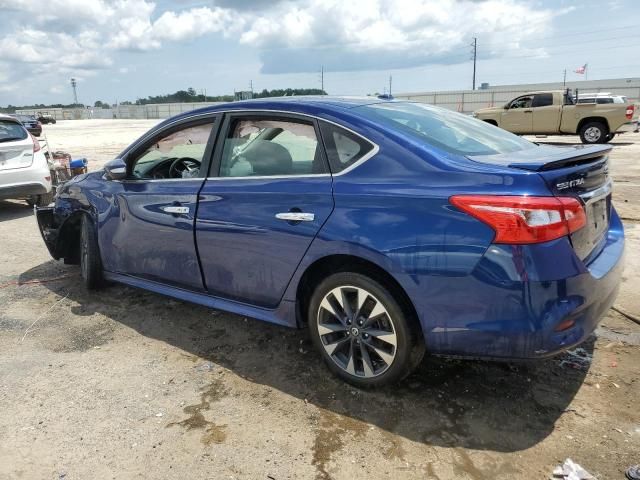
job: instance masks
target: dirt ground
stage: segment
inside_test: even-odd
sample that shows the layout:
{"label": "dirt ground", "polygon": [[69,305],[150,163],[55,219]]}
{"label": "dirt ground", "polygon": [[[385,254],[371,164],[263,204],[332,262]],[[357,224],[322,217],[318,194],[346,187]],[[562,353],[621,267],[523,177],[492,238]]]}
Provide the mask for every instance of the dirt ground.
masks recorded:
{"label": "dirt ground", "polygon": [[[379,391],[360,391],[333,378],[312,350],[304,331],[290,330],[117,285],[97,293],[87,293],[81,285],[78,269],[51,260],[39,235],[31,209],[22,202],[0,201],[0,478],[39,479],[135,478],[280,479],[546,479],[558,463],[570,457],[600,479],[622,479],[627,466],[640,462],[640,327],[612,309],[595,336],[578,350],[555,359],[527,365],[426,358],[419,370],[400,386]],[[613,141],[611,172],[615,182],[615,203],[624,219],[627,235],[626,269],[617,307],[640,317],[640,134],[628,134]],[[96,169],[157,121],[63,121],[44,128],[53,149],[69,150],[75,158],[85,156]],[[576,138],[548,138],[535,141],[567,143]]]}

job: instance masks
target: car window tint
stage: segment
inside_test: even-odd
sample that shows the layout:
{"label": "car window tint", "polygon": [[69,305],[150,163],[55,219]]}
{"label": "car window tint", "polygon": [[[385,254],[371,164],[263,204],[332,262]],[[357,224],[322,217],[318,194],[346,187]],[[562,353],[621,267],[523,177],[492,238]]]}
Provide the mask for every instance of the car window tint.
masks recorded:
{"label": "car window tint", "polygon": [[224,145],[219,176],[225,177],[276,176],[303,175],[326,173],[326,167],[319,150],[317,137],[312,123],[259,118],[260,119],[237,119],[233,121]]}
{"label": "car window tint", "polygon": [[401,102],[389,102],[358,107],[354,109],[369,119],[401,134],[449,152],[464,155],[483,155],[513,152],[536,148],[535,144],[504,130],[477,119],[441,108],[419,103]]}
{"label": "car window tint", "polygon": [[335,125],[321,122],[321,130],[332,174],[337,173],[352,165],[362,158],[374,148],[372,144],[364,139],[354,134]]}
{"label": "car window tint", "polygon": [[[185,128],[157,138],[148,148],[133,161],[132,168],[132,177],[139,179],[158,179],[195,177],[199,175],[199,167],[203,160],[205,150],[214,123],[207,123],[201,125]],[[177,172],[170,172],[171,164],[179,158],[187,159],[194,169]]]}
{"label": "car window tint", "polygon": [[553,94],[551,93],[545,93],[541,94],[536,94],[533,99],[532,106],[533,107],[540,107],[549,106],[553,105]]}
{"label": "car window tint", "polygon": [[12,121],[0,120],[0,142],[17,141],[26,139],[28,135],[27,131],[20,125]]}

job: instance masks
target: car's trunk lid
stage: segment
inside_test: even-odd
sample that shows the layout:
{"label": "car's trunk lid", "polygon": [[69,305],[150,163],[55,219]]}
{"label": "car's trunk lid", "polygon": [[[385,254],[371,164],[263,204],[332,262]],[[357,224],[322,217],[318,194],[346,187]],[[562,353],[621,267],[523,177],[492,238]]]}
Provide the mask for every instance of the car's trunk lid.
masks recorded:
{"label": "car's trunk lid", "polygon": [[535,172],[543,178],[554,196],[568,196],[579,198],[584,205],[588,225],[573,233],[570,238],[575,251],[579,258],[584,260],[598,253],[603,244],[609,223],[611,211],[611,182],[608,172],[608,156],[611,146],[598,145],[593,146],[561,147],[543,146],[518,152],[506,154],[474,156],[469,158],[475,161]]}
{"label": "car's trunk lid", "polygon": [[33,161],[33,143],[29,136],[26,139],[18,141],[8,141],[4,142],[0,141],[0,171],[30,167]]}

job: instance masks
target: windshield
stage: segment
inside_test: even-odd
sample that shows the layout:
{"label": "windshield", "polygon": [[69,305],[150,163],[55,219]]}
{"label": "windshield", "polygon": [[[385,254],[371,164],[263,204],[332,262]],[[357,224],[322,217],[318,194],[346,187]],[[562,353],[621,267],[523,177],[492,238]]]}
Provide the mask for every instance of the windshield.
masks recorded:
{"label": "windshield", "polygon": [[506,131],[477,119],[444,109],[425,104],[415,103],[394,102],[362,106],[357,108],[364,116],[381,124],[410,135],[436,147],[452,153],[463,155],[485,155],[509,153],[534,148],[535,144]]}
{"label": "windshield", "polygon": [[13,121],[0,120],[0,142],[6,142],[26,139],[28,134],[24,128],[20,125]]}

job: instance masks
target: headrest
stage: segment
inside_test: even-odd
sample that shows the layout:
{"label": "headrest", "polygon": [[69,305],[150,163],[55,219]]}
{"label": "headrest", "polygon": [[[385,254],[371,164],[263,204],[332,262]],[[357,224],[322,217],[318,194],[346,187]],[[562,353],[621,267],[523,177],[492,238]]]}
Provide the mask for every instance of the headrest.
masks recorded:
{"label": "headrest", "polygon": [[242,155],[252,166],[253,170],[253,175],[259,176],[274,175],[288,175],[292,174],[292,158],[288,150],[283,146],[273,142],[265,140],[254,140]]}

